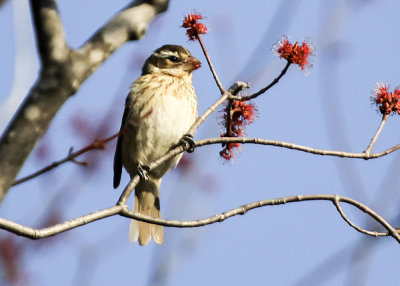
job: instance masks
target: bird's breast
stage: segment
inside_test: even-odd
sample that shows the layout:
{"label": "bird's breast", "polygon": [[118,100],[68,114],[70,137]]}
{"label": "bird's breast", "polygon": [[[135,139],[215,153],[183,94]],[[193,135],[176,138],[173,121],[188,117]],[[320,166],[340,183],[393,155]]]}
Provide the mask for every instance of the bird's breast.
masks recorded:
{"label": "bird's breast", "polygon": [[128,101],[129,107],[128,121],[133,122],[133,126],[132,131],[124,135],[124,154],[128,154],[130,163],[133,161],[142,164],[148,164],[157,159],[164,154],[173,146],[177,144],[182,136],[186,133],[197,118],[197,102],[196,95],[190,80],[168,76],[158,76],[146,75],[139,78],[132,86]]}

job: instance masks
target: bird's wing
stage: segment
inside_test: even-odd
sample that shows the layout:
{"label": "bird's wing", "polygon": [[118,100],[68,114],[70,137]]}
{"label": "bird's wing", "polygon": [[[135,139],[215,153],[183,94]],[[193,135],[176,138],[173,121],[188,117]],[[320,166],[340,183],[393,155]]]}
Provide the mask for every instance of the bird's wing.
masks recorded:
{"label": "bird's wing", "polygon": [[[113,187],[116,188],[119,186],[121,178],[122,168],[122,140],[123,134],[120,134],[117,141],[116,149],[114,157],[114,172]],[[128,114],[128,105],[126,105],[125,108],[122,119],[120,131],[121,132],[125,127]]]}

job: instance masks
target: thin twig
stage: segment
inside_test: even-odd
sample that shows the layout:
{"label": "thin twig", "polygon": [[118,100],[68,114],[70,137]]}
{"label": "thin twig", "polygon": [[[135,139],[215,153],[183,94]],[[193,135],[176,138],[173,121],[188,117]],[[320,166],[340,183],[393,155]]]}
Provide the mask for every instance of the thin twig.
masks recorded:
{"label": "thin twig", "polygon": [[196,148],[205,145],[216,144],[225,143],[223,144],[234,143],[239,143],[246,144],[250,143],[254,144],[267,145],[292,149],[314,154],[320,155],[341,157],[350,158],[369,159],[373,159],[381,157],[400,149],[400,144],[381,152],[368,154],[363,152],[364,153],[354,153],[348,152],[319,149],[314,148],[281,141],[270,140],[258,138],[234,137],[218,137],[214,138],[211,138],[199,140],[195,142]]}
{"label": "thin twig", "polygon": [[67,156],[63,160],[56,161],[45,167],[31,174],[16,180],[11,186],[14,186],[32,179],[49,171],[69,161],[82,165],[83,162],[76,161],[75,158],[91,150],[98,149],[105,149],[105,144],[119,136],[126,130],[124,129],[119,132],[105,139],[99,138],[95,140],[90,144],[78,150],[79,151],[72,152],[72,146],[70,149]]}
{"label": "thin twig", "polygon": [[[378,236],[390,235],[398,242],[400,243],[399,231],[394,228],[382,217],[374,211],[362,203],[350,198],[333,194],[314,194],[310,195],[302,195],[273,199],[262,200],[240,206],[222,213],[216,214],[210,217],[202,219],[188,221],[174,220],[168,220],[152,217],[129,211],[126,206],[118,205],[79,217],[53,226],[42,229],[31,228],[11,221],[6,219],[0,218],[0,228],[21,236],[33,239],[38,239],[54,235],[89,223],[98,220],[115,215],[119,215],[137,220],[164,226],[169,227],[187,228],[190,227],[199,227],[223,221],[231,217],[238,215],[243,215],[250,210],[266,206],[271,206],[297,202],[310,201],[316,201],[321,200],[330,201],[337,207],[340,214],[349,225],[362,233],[367,235]],[[383,233],[365,230],[357,226],[353,223],[349,223],[349,221],[339,206],[339,202],[343,202],[352,205],[370,216],[387,230],[387,233]]]}
{"label": "thin twig", "polygon": [[358,231],[360,232],[368,235],[377,237],[378,236],[387,236],[390,234],[388,233],[382,233],[375,231],[369,231],[361,228],[354,223],[347,217],[342,208],[340,205],[340,200],[338,199],[336,199],[332,201],[335,206],[343,219],[352,227]]}
{"label": "thin twig", "polygon": [[244,101],[253,99],[264,93],[272,87],[279,82],[279,81],[286,73],[291,64],[290,60],[289,62],[288,60],[286,65],[279,75],[269,84],[268,85],[257,92],[253,94],[245,96],[230,96],[230,99],[232,99]]}
{"label": "thin twig", "polygon": [[203,43],[201,36],[199,34],[195,36],[197,38],[205,56],[208,64],[213,76],[216,83],[221,93],[222,96],[226,91],[223,86],[218,77],[212,63],[208,53]]}
{"label": "thin twig", "polygon": [[383,115],[382,119],[377,131],[376,132],[370,143],[367,148],[364,152],[364,153],[369,154],[371,150],[376,142],[376,141],[384,126],[387,120],[388,116],[386,113],[385,115]]}

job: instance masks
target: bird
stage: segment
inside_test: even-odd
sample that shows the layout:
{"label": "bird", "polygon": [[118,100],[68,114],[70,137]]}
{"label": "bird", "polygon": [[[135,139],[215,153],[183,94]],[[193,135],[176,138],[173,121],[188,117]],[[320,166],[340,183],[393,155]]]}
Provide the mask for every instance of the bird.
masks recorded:
{"label": "bird", "polygon": [[[172,148],[182,143],[193,143],[191,135],[187,133],[198,116],[197,99],[192,82],[192,72],[201,67],[201,62],[191,55],[190,51],[179,45],[172,45],[168,44],[156,49],[144,63],[141,76],[131,85],[129,93],[126,99],[120,132],[117,142],[114,158],[114,176],[113,185],[116,189],[121,181],[122,165],[132,178],[138,174],[141,178],[135,189],[134,206],[134,212],[161,219],[160,206],[160,198],[159,191],[162,178],[169,170],[177,165],[182,156],[182,153],[166,161],[153,170],[149,170],[148,165],[166,153]],[[135,220],[131,220],[129,237],[132,242],[139,241],[139,245],[147,245],[152,239],[158,244],[162,244],[164,240],[164,231],[162,226]],[[149,172],[144,177],[143,169]]]}

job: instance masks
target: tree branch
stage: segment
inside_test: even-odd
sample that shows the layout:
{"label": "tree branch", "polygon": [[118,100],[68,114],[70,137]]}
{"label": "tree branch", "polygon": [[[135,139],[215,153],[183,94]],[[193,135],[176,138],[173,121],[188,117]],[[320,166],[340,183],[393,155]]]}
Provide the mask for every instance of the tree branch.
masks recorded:
{"label": "tree branch", "polygon": [[257,92],[253,94],[245,96],[231,96],[228,98],[242,101],[250,100],[257,97],[262,94],[264,93],[279,82],[279,81],[286,73],[291,64],[290,60],[289,62],[288,60],[285,66],[279,75],[269,84],[265,87],[261,89]]}
{"label": "tree branch", "polygon": [[201,35],[197,34],[199,35],[196,35],[197,40],[198,40],[203,52],[204,56],[205,56],[211,72],[218,87],[221,93],[222,96],[226,91],[223,86],[219,79],[211,60],[207,51],[202,40]]}
{"label": "tree branch", "polygon": [[42,65],[39,77],[14,117],[2,135],[0,143],[0,202],[1,202],[36,143],[42,136],[57,112],[70,96],[77,92],[80,86],[96,69],[102,63],[117,49],[127,41],[140,39],[144,34],[149,23],[157,14],[167,10],[169,0],[138,0],[133,2],[116,15],[78,50],[71,50],[67,48],[56,5],[54,0],[32,0],[31,4],[38,44],[39,53],[41,57]]}
{"label": "tree branch", "polygon": [[364,152],[364,153],[369,154],[373,147],[376,142],[377,139],[382,130],[384,125],[385,125],[386,121],[387,121],[388,115],[386,114],[387,115],[383,115],[381,122],[373,138],[372,138],[370,143],[367,148]]}
{"label": "tree branch", "polygon": [[[122,129],[121,131],[105,139],[98,138],[94,140],[91,144],[76,151],[72,153],[72,146],[67,156],[63,159],[54,162],[31,174],[16,180],[12,185],[13,186],[17,185],[32,179],[49,171],[65,163],[70,161],[76,163],[78,163],[75,158],[91,150],[100,149],[104,149],[107,143],[121,135],[126,129]],[[82,162],[79,163],[82,164]],[[88,164],[83,164],[86,165]]]}
{"label": "tree branch", "polygon": [[[288,197],[258,201],[235,208],[203,219],[186,221],[176,220],[168,220],[155,218],[130,211],[126,206],[118,205],[82,216],[53,226],[41,229],[30,228],[6,219],[0,218],[0,228],[21,236],[33,239],[38,239],[58,234],[66,231],[89,223],[98,220],[118,214],[122,216],[138,220],[168,227],[188,228],[189,227],[199,227],[223,221],[237,215],[244,215],[250,210],[262,207],[269,206],[280,205],[289,203],[320,200],[331,201],[336,207],[340,214],[351,227],[364,234],[375,236],[392,236],[396,241],[400,243],[399,231],[394,228],[382,217],[374,211],[365,205],[353,199],[347,197],[331,194],[316,194],[312,195],[300,195]],[[366,213],[386,229],[388,233],[383,233],[365,230],[357,226],[348,219],[339,205],[340,201],[351,205]]]}
{"label": "tree branch", "polygon": [[390,234],[386,233],[382,233],[375,231],[369,231],[361,228],[354,223],[347,217],[342,208],[340,205],[340,200],[338,199],[336,199],[332,201],[341,216],[348,224],[359,232],[363,233],[368,235],[377,237],[378,236],[387,236]]}
{"label": "tree branch", "polygon": [[148,25],[154,18],[158,14],[167,10],[169,1],[167,0],[138,0],[131,3],[115,16],[92,36],[82,47],[76,50],[77,64],[75,72],[79,72],[83,66],[89,65],[83,73],[89,73],[89,75],[114,52],[125,43],[128,41],[139,40],[145,35]]}
{"label": "tree branch", "polygon": [[218,137],[214,138],[211,138],[195,141],[196,148],[205,145],[216,144],[225,143],[223,144],[232,143],[240,143],[244,144],[249,143],[274,146],[297,150],[309,153],[320,155],[341,157],[350,158],[354,158],[365,159],[365,160],[378,158],[384,156],[393,152],[400,149],[400,144],[381,152],[375,153],[354,153],[348,152],[319,149],[314,148],[281,141],[270,140],[258,138],[234,137]]}
{"label": "tree branch", "polygon": [[42,64],[43,65],[55,64],[60,63],[66,60],[70,51],[67,45],[63,28],[57,7],[56,1],[52,0],[31,0],[30,2],[38,48],[39,53]]}
{"label": "tree branch", "polygon": [[71,220],[49,227],[41,229],[37,229],[28,227],[22,225],[2,218],[0,218],[0,228],[21,236],[23,236],[32,239],[38,239],[47,237],[55,235],[77,227],[93,222],[100,219],[115,215],[120,213],[123,207],[121,206],[114,206],[109,208],[94,212]]}

